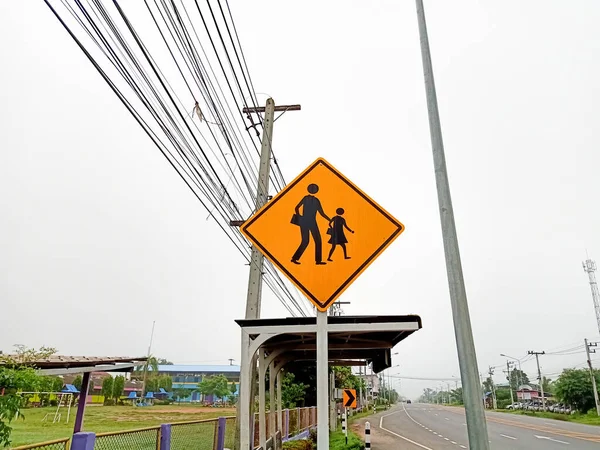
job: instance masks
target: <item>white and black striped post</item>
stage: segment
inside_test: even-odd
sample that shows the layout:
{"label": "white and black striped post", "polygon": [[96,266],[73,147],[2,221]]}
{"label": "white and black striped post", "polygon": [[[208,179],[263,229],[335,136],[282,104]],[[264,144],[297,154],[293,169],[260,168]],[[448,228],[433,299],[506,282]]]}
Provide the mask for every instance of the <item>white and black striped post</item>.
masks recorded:
{"label": "white and black striped post", "polygon": [[370,450],[371,446],[371,431],[370,424],[371,423],[367,422],[365,424],[365,450]]}
{"label": "white and black striped post", "polygon": [[341,413],[339,409],[337,411],[338,422],[342,421],[341,420]]}
{"label": "white and black striped post", "polygon": [[342,430],[345,436],[345,440],[346,446],[348,443],[347,422],[347,408],[344,408],[344,410],[342,418]]}

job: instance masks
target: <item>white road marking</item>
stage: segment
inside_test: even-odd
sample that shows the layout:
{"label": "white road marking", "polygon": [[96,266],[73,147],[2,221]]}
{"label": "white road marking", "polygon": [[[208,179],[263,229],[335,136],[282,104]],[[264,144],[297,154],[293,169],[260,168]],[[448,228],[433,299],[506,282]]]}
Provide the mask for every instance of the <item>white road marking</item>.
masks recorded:
{"label": "white road marking", "polygon": [[449,438],[443,438],[447,441],[449,441]]}
{"label": "white road marking", "polygon": [[541,439],[547,440],[551,441],[568,445],[570,445],[570,443],[568,442],[557,440],[546,436],[542,436],[534,435],[536,438]]}
{"label": "white road marking", "polygon": [[468,448],[463,445],[459,445],[461,448],[465,449]]}
{"label": "white road marking", "polygon": [[435,412],[435,416],[438,416],[437,412],[436,414]]}
{"label": "white road marking", "polygon": [[457,442],[453,441],[451,441],[452,444],[457,445]]}
{"label": "white road marking", "polygon": [[[396,412],[385,415],[380,418],[380,421],[379,428],[393,435],[421,448],[425,450],[434,450],[432,449],[412,440],[394,432],[383,427],[383,419],[390,416],[402,411],[396,411]],[[404,412],[408,414],[405,409],[403,404]],[[413,420],[413,422],[417,423],[417,422]]]}
{"label": "white road marking", "polygon": [[450,419],[449,418],[445,418],[445,420],[449,421]]}
{"label": "white road marking", "polygon": [[516,437],[508,436],[509,435],[500,434],[501,437],[502,435],[502,437],[514,440],[518,439]]}
{"label": "white road marking", "polygon": [[[421,448],[425,450],[434,450],[421,444],[396,433],[384,428],[380,425],[380,429],[381,429],[393,435]],[[465,448],[467,447],[462,447]]]}

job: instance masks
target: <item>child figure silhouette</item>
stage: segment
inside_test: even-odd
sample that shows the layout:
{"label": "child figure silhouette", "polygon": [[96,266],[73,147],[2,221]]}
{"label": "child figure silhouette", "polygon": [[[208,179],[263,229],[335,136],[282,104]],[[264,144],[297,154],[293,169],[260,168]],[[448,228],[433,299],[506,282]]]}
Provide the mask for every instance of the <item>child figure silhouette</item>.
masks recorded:
{"label": "child figure silhouette", "polygon": [[344,229],[347,229],[350,233],[354,234],[354,231],[349,228],[344,218],[342,217],[345,211],[342,207],[335,210],[337,215],[330,219],[328,233],[331,236],[328,242],[331,246],[327,261],[332,261],[331,258],[335,250],[338,245],[342,247],[344,255],[344,259],[351,259],[347,254],[347,250],[346,245],[348,241],[345,235]]}

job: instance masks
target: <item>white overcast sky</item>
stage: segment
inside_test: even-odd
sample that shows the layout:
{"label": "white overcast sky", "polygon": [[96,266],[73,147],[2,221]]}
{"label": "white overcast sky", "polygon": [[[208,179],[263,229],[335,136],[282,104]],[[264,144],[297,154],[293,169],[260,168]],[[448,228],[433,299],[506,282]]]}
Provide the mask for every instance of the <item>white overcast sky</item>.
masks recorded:
{"label": "white overcast sky", "polygon": [[[41,0],[0,1],[0,349],[10,351],[13,344],[56,346],[63,355],[140,355],[146,353],[152,321],[157,320],[153,353],[179,363],[227,363],[228,358],[239,360],[239,329],[233,320],[244,316],[248,268],[198,202],[102,80]],[[598,29],[600,4],[594,0],[425,1],[449,174],[480,373],[504,362],[500,352],[520,358],[529,350],[567,349],[582,344],[585,337],[599,339],[587,277],[580,265],[586,254],[600,259],[600,215],[598,208],[600,70]],[[303,111],[289,113],[276,122],[273,146],[288,182],[318,156],[326,158],[406,225],[406,232],[343,294],[346,314],[419,314],[424,328],[396,347],[393,373],[411,377],[448,377],[459,374],[446,276],[429,135],[414,1],[230,1],[255,88],[262,103],[270,94],[278,104],[300,103]],[[541,356],[542,372],[552,375],[566,367],[585,363],[582,351],[571,356]],[[265,289],[263,317],[287,316],[281,304]],[[414,397],[437,382],[403,381],[403,392]],[[533,377],[536,362],[529,360],[522,368]]]}

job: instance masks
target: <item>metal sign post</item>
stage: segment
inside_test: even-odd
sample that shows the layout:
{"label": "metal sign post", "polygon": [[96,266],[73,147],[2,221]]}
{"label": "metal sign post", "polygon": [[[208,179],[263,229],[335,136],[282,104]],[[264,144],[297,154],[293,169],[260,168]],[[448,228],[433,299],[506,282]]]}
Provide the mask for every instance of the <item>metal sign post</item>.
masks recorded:
{"label": "metal sign post", "polygon": [[329,450],[329,431],[328,426],[329,422],[328,393],[328,344],[327,315],[327,311],[317,311],[317,335],[316,339],[317,343],[317,448],[320,450]]}

